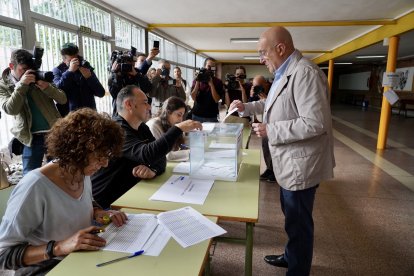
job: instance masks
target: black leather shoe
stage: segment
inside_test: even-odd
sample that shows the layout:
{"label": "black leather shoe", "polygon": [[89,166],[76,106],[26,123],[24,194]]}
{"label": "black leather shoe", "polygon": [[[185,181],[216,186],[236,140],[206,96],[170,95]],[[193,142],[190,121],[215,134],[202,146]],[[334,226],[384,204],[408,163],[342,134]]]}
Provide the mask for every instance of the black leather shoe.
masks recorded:
{"label": "black leather shoe", "polygon": [[264,260],[269,264],[274,266],[288,268],[288,264],[286,260],[284,258],[284,254],[280,255],[268,255],[264,257]]}
{"label": "black leather shoe", "polygon": [[260,175],[260,180],[265,180],[265,182],[272,173],[273,175],[273,171],[268,169],[266,169],[264,173]]}

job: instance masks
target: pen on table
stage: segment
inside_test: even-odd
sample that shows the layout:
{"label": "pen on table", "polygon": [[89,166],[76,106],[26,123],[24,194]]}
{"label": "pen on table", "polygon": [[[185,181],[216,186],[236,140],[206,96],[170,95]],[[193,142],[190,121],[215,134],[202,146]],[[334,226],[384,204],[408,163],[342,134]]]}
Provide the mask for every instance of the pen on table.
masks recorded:
{"label": "pen on table", "polygon": [[113,259],[113,260],[98,264],[95,266],[99,267],[113,263],[123,260],[135,257],[143,254],[144,252],[144,250],[139,250],[141,251],[138,251],[131,255],[122,257],[115,259]]}
{"label": "pen on table", "polygon": [[174,184],[178,181],[181,181],[185,179],[185,177],[183,176],[181,176],[175,179],[175,180],[170,183],[170,184]]}

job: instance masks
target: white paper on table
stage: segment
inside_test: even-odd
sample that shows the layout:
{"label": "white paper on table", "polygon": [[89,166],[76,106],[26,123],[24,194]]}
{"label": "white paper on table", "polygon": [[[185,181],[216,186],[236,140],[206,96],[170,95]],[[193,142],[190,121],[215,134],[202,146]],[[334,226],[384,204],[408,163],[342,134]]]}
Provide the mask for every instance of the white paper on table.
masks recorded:
{"label": "white paper on table", "polygon": [[202,123],[203,131],[207,132],[211,132],[214,128],[215,127],[215,123]]}
{"label": "white paper on table", "polygon": [[224,118],[222,121],[224,122],[228,117],[238,110],[238,108],[237,107],[233,108],[233,109],[228,111],[228,113]]}
{"label": "white paper on table", "polygon": [[179,163],[174,167],[173,172],[176,173],[184,173],[189,174],[190,172],[190,162],[181,162]]}
{"label": "white paper on table", "polygon": [[179,209],[158,214],[159,223],[165,227],[170,234],[181,246],[185,248],[203,241],[226,233],[226,230],[225,230],[189,206]]}
{"label": "white paper on table", "polygon": [[206,161],[198,168],[196,176],[198,178],[210,179],[218,177],[221,178],[231,178],[236,176],[236,171],[234,170],[234,166],[220,163],[213,161]]}
{"label": "white paper on table", "polygon": [[[169,233],[162,227],[157,227],[158,223],[157,215],[149,214],[128,214],[128,219],[127,223],[119,227],[112,224],[105,228],[105,232],[98,235],[105,239],[107,243],[103,250],[127,253],[133,253],[140,250],[144,250],[144,255],[158,256],[169,240]],[[152,239],[157,239],[157,242],[147,242]],[[156,237],[151,237],[155,234],[160,240]],[[153,230],[158,229],[158,232]]]}
{"label": "white paper on table", "polygon": [[206,198],[211,188],[214,183],[214,180],[198,179],[193,179],[188,176],[180,175],[172,175],[148,200],[154,200],[185,203],[196,204],[200,205],[204,204]]}

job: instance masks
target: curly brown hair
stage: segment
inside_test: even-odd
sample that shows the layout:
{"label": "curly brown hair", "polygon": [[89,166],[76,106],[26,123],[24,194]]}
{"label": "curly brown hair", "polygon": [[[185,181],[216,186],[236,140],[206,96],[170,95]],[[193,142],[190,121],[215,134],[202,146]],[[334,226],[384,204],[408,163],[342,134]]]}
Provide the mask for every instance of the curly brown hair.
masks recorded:
{"label": "curly brown hair", "polygon": [[53,126],[46,138],[47,155],[58,161],[59,166],[70,173],[82,172],[88,165],[88,157],[91,153],[98,157],[115,157],[121,154],[122,147],[124,140],[124,131],[117,123],[112,120],[108,114],[101,114],[89,108],[83,108],[70,113],[65,117],[57,121]]}

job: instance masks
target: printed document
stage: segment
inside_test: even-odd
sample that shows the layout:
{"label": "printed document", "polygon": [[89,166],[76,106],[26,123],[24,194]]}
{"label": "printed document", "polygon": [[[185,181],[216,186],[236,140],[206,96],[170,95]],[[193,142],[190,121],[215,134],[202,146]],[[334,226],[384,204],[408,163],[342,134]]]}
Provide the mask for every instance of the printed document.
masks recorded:
{"label": "printed document", "polygon": [[181,246],[185,248],[203,241],[226,233],[225,230],[192,208],[188,206],[183,208],[166,212],[160,213],[158,217],[160,224],[164,226],[170,234]]}
{"label": "printed document", "polygon": [[193,179],[188,176],[180,175],[172,175],[148,200],[155,200],[164,201],[186,203],[203,205],[207,196],[214,183],[214,180],[208,179]]}
{"label": "printed document", "polygon": [[117,228],[113,223],[106,227],[105,232],[99,234],[99,236],[105,239],[107,243],[103,250],[120,252],[132,254],[137,251],[144,250],[144,255],[153,256],[159,256],[161,252],[168,242],[171,236],[183,247],[187,247],[222,234],[227,233],[224,229],[214,223],[189,206],[179,209],[158,214],[158,216],[151,214],[129,214],[127,223]]}

